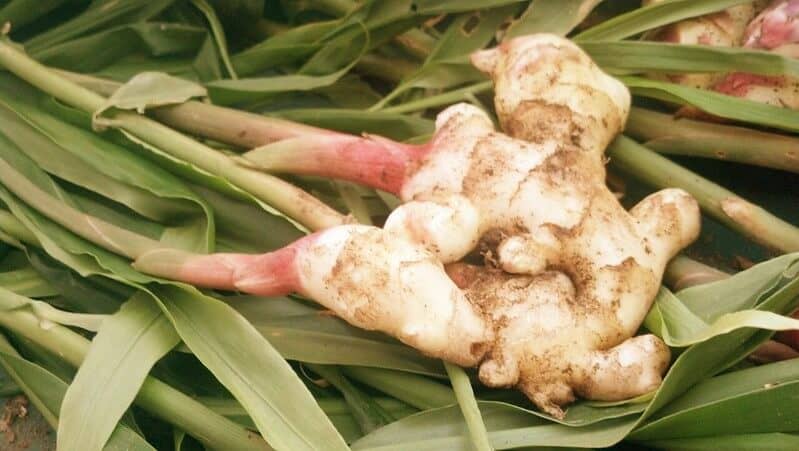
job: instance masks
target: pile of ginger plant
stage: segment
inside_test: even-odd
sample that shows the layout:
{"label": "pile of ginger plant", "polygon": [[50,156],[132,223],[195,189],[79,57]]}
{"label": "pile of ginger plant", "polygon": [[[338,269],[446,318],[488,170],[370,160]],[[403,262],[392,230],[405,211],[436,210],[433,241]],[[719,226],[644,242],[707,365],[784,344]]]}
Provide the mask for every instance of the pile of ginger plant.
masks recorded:
{"label": "pile of ginger plant", "polygon": [[[637,414],[635,401],[655,397],[642,416],[621,430],[641,429],[635,440],[653,440],[644,420],[658,407],[689,388],[682,358],[669,349],[693,342],[668,329],[671,319],[660,284],[669,261],[699,236],[699,206],[712,215],[727,214],[731,226],[766,243],[783,242],[785,251],[793,250],[793,228],[711,183],[620,137],[631,112],[627,78],[609,77],[576,43],[555,34],[520,34],[517,22],[498,35],[498,46],[471,53],[471,64],[492,81],[384,109],[404,111],[450,105],[436,115],[434,135],[424,144],[401,143],[376,134],[352,135],[197,102],[180,93],[161,92],[134,105],[162,122],[196,136],[249,150],[234,157],[125,110],[119,98],[105,99],[73,82],[107,95],[119,85],[90,76],[46,70],[3,43],[0,61],[12,72],[66,104],[95,115],[96,127],[123,130],[125,135],[104,134],[156,148],[159,161],[191,181],[223,192],[270,204],[315,232],[268,253],[221,252],[172,245],[117,226],[113,215],[84,209],[92,200],[59,202],[44,191],[15,174],[19,160],[2,167],[3,185],[13,196],[3,198],[12,214],[0,218],[15,244],[55,252],[24,208],[30,208],[74,234],[126,258],[139,272],[208,289],[273,297],[294,294],[312,300],[353,326],[390,335],[425,355],[476,370],[476,377],[489,388],[518,388],[541,411],[570,426],[580,421],[569,415],[591,404],[579,403],[565,410],[576,398],[616,402]],[[378,225],[356,225],[299,188],[268,174],[312,176],[343,180],[394,194],[398,205]],[[773,49],[766,24],[780,23],[791,31],[793,2],[774,2],[766,10],[757,2],[731,10],[734,43],[757,42],[746,47]],[[253,403],[200,346],[203,339],[188,335],[163,289],[154,290],[185,344],[243,404],[267,441],[281,449],[284,430],[273,435]],[[627,211],[606,184],[607,158],[619,167],[641,171],[650,183],[668,188],[650,195]],[[474,443],[485,449],[489,440],[473,395],[467,379],[446,365]],[[349,377],[394,395],[376,373],[347,372],[347,377],[314,365],[308,366],[343,393],[351,407],[365,395],[346,382]],[[679,257],[665,274],[670,283],[704,278],[724,282],[726,275]],[[223,39],[216,42],[231,80],[207,83],[212,95],[236,85],[236,71],[248,72],[246,58],[228,60]],[[178,416],[171,421],[213,448],[247,443],[245,435],[230,434],[230,442],[203,435],[198,425]],[[47,348],[56,342],[26,330],[30,317],[0,317],[2,326]],[[410,53],[438,55],[424,46],[430,35],[417,29],[393,40]],[[344,206],[368,223],[360,188],[338,183]],[[372,404],[369,422],[354,414],[364,434],[389,417]],[[386,77],[373,54],[364,55],[354,69]],[[791,355],[768,341],[758,354],[765,361]],[[183,399],[179,411],[198,410],[204,420],[228,427],[206,410]],[[237,372],[244,360],[233,345],[222,357]],[[86,346],[75,344],[67,354],[70,365],[80,365]],[[494,108],[487,108],[473,94],[492,87]],[[289,178],[309,189],[320,186],[319,179]],[[584,2],[576,17],[584,18],[597,2]],[[536,23],[533,6],[518,22]],[[164,407],[157,401],[136,401],[149,410]],[[74,269],[82,267],[56,252],[56,259]],[[675,34],[663,29],[645,36],[652,39]],[[53,335],[77,343],[63,328]],[[272,34],[277,24],[265,20],[262,29]],[[774,231],[790,240],[761,239]],[[343,21],[369,12],[367,4]],[[753,21],[741,36],[743,17]],[[709,21],[727,33],[725,21]],[[126,278],[117,266],[111,279]],[[695,43],[723,45],[700,37]],[[58,319],[73,326],[85,320]],[[662,380],[672,363],[674,377]],[[275,395],[257,392],[268,403]],[[793,322],[767,327],[789,329]],[[663,175],[645,175],[654,168]],[[733,216],[726,207],[739,206]]]}
{"label": "pile of ginger plant", "polygon": [[[224,254],[192,257],[165,249],[141,255],[133,264],[139,270],[199,285],[269,296],[296,292],[316,301],[357,327],[385,332],[428,355],[466,366],[479,366],[480,381],[492,387],[519,387],[539,408],[562,419],[561,406],[573,401],[576,393],[590,400],[616,401],[640,396],[657,388],[671,356],[665,344],[653,335],[632,338],[654,300],[666,263],[699,235],[699,211],[696,202],[682,190],[666,190],[650,196],[627,213],[605,184],[603,150],[624,126],[631,97],[624,86],[604,73],[574,44],[552,35],[533,35],[506,41],[501,47],[473,54],[474,63],[495,78],[495,101],[500,123],[508,135],[496,132],[489,116],[467,103],[450,106],[437,116],[435,136],[425,145],[409,146],[379,137],[330,136],[322,134],[292,138],[248,152],[242,157],[264,169],[342,178],[392,190],[404,203],[390,214],[383,228],[345,225],[318,232],[274,253],[255,256]],[[456,263],[480,246],[486,256],[486,266],[466,266]],[[443,263],[458,283],[460,290],[445,275]]]}

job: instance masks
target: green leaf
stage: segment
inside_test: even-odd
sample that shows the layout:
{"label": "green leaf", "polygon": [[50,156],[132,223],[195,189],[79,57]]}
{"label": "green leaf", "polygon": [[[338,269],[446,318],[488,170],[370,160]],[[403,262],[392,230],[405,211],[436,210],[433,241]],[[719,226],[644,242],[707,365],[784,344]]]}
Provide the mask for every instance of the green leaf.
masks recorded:
{"label": "green leaf", "polygon": [[243,202],[199,186],[192,186],[193,190],[199,194],[211,207],[214,211],[217,236],[217,243],[215,247],[220,251],[222,246],[228,251],[251,253],[265,253],[279,248],[304,236],[302,232],[290,223],[278,216],[268,213],[253,202]]}
{"label": "green leaf", "polygon": [[128,110],[134,110],[140,113],[144,113],[146,109],[165,105],[180,104],[196,97],[204,97],[208,94],[204,87],[188,80],[171,76],[160,72],[143,72],[138,74],[117,89],[106,101],[102,107],[92,114],[93,125],[102,125],[102,113],[110,108]]}
{"label": "green leaf", "polygon": [[342,68],[324,75],[314,75],[302,73],[255,78],[246,78],[234,80],[219,80],[205,83],[213,103],[225,105],[254,100],[273,94],[289,91],[306,91],[329,86],[336,82],[347,73],[357,62],[360,57],[368,50],[370,42],[369,35],[365,34],[360,52],[355,58]]}
{"label": "green leaf", "polygon": [[752,308],[761,303],[792,279],[789,270],[797,261],[797,254],[787,254],[756,265],[744,271],[737,273],[726,279],[681,290],[676,295],[691,311],[704,321],[713,321],[724,314],[746,309]]}
{"label": "green leaf", "polygon": [[350,325],[338,318],[323,314],[317,308],[311,307],[289,298],[262,298],[250,296],[238,296],[226,300],[243,316],[287,359],[320,364],[336,364],[366,366],[400,370],[437,376],[445,375],[440,362],[421,355],[415,350],[383,334],[361,330]]}
{"label": "green leaf", "polygon": [[115,312],[123,301],[132,295],[132,290],[128,287],[110,280],[96,277],[82,277],[73,271],[40,252],[28,250],[27,254],[32,267],[57,290],[60,296],[59,301],[63,302],[69,310],[98,314],[109,314]]}
{"label": "green leaf", "polygon": [[378,104],[373,109],[381,108],[399,95],[414,87],[427,88],[448,88],[472,81],[481,80],[485,77],[469,63],[469,55],[474,51],[486,46],[494,37],[498,27],[518,10],[517,5],[490,10],[466,13],[456,18],[438,40],[436,46],[420,68],[401,82]]}
{"label": "green leaf", "polygon": [[[122,25],[67,41],[56,45],[45,47],[30,53],[34,58],[51,66],[82,72],[91,72],[102,71],[106,73],[112,72],[109,66],[123,61],[127,55],[146,54],[157,58],[162,66],[167,56],[175,56],[197,53],[208,33],[201,28],[182,24],[157,22],[140,22]],[[139,63],[139,71],[143,67]]]}
{"label": "green leaf", "polygon": [[133,232],[125,228],[83,213],[63,190],[12,143],[6,140],[5,135],[0,135],[0,172],[5,186],[41,212],[63,224],[68,225],[72,231],[93,242],[102,244],[116,253],[132,258],[148,250],[160,247],[157,242],[145,236]]}
{"label": "green leaf", "polygon": [[785,108],[756,102],[719,93],[671,83],[652,80],[639,77],[626,76],[620,78],[631,90],[633,94],[666,101],[691,104],[704,111],[723,118],[731,119],[795,132],[799,131],[799,112]]}
{"label": "green leaf", "polygon": [[[479,406],[489,432],[490,443],[496,449],[507,449],[529,446],[584,447],[589,448],[607,447],[616,444],[631,430],[635,423],[635,417],[626,417],[609,420],[577,428],[551,423],[519,410],[510,409],[499,403],[480,402]],[[468,450],[470,445],[461,413],[456,405],[421,412],[393,423],[370,434],[354,443],[352,449],[361,450],[381,450],[380,451],[413,449],[418,451],[448,449]]]}
{"label": "green leaf", "polygon": [[657,440],[709,436],[718,436],[757,433],[796,431],[799,427],[799,406],[796,402],[795,395],[799,386],[799,360],[795,359],[732,372],[703,381],[659,411],[655,417],[631,434],[633,440]]}
{"label": "green leaf", "polygon": [[[41,367],[20,357],[4,337],[0,334],[0,365],[20,384],[26,395],[47,420],[53,428],[57,427],[61,404],[67,390],[67,383]],[[122,424],[117,424],[114,429],[108,441],[102,449],[109,451],[119,450],[138,451],[156,451],[140,435]]]}
{"label": "green leaf", "polygon": [[107,319],[93,340],[88,352],[65,396],[62,407],[70,415],[64,415],[59,423],[58,432],[58,450],[72,450],[101,449],[111,435],[116,425],[135,397],[153,365],[178,343],[179,339],[172,326],[150,296],[143,293],[128,300],[118,312]]}
{"label": "green leaf", "polygon": [[0,8],[0,25],[7,22],[11,23],[12,30],[15,31],[36,20],[57,8],[69,0],[13,0]]}
{"label": "green leaf", "polygon": [[[13,98],[0,94],[0,98],[14,113],[0,106],[0,114],[4,119],[0,124],[0,132],[26,150],[27,155],[34,159],[41,168],[59,177],[102,195],[114,202],[120,203],[146,217],[166,223],[160,238],[174,247],[186,247],[196,251],[205,252],[212,249],[214,232],[212,211],[201,198],[194,193],[180,180],[149,160],[133,155],[130,151],[44,113],[35,106],[40,95],[25,85],[3,78],[0,82],[0,86],[13,88],[16,94]],[[136,223],[134,219],[127,219],[125,223]]]}
{"label": "green leaf", "polygon": [[[690,347],[679,356],[666,375],[660,388],[645,413],[645,418],[661,409],[686,391],[695,384],[726,369],[743,359],[771,336],[771,332],[745,328],[714,337]],[[785,314],[794,310],[799,302],[799,278],[794,264],[785,268],[784,279],[778,289],[770,291],[758,306],[758,310],[769,311]],[[754,293],[754,299],[760,298],[763,293]]]}
{"label": "green leaf", "polygon": [[59,294],[59,291],[54,287],[35,270],[32,268],[25,268],[17,270],[4,272],[0,273],[0,286],[23,296],[30,297],[51,297]]}
{"label": "green leaf", "polygon": [[[766,433],[762,434],[747,434],[692,438],[684,439],[657,440],[642,442],[643,445],[675,451],[705,451],[711,449],[722,451],[791,451],[799,448],[799,436],[795,434],[777,433]],[[741,415],[737,411],[735,415]]]}
{"label": "green leaf", "polygon": [[711,324],[706,323],[692,312],[675,296],[665,288],[661,288],[655,300],[657,311],[660,316],[663,326],[659,329],[666,344],[673,347],[684,347],[706,341],[713,337],[725,334],[741,328],[754,328],[768,330],[788,330],[799,329],[799,320],[766,311],[754,310],[742,310],[723,314],[713,319]]}
{"label": "green leaf", "polygon": [[579,44],[590,55],[593,60],[605,70],[614,73],[641,73],[653,71],[672,73],[721,72],[730,72],[744,70],[748,73],[767,75],[784,75],[799,76],[799,60],[772,52],[732,47],[720,47],[640,41],[587,41]]}
{"label": "green leaf", "polygon": [[339,369],[333,366],[321,365],[309,365],[310,369],[321,376],[328,382],[340,391],[362,433],[366,434],[393,421],[392,417],[370,397],[353,384],[343,375]]}
{"label": "green leaf", "polygon": [[534,33],[551,33],[563,36],[568,34],[585,19],[588,15],[602,0],[533,0],[519,19],[513,22],[506,32],[506,39]]}
{"label": "green leaf", "polygon": [[[209,369],[248,409],[267,440],[276,446],[320,448],[344,447],[344,442],[318,407],[310,394],[285,361],[249,323],[224,303],[202,295],[194,289],[180,285],[165,285],[151,288],[183,341]],[[16,214],[24,216],[23,222],[34,232],[51,255],[84,274],[103,274],[142,287],[140,283],[154,280],[131,269],[126,261],[55,226],[20,204],[12,197],[0,190],[0,196]],[[261,375],[269,368],[270,379],[266,380]],[[73,249],[68,253],[61,247],[64,243]],[[41,231],[42,226],[49,229],[46,234]]]}
{"label": "green leaf", "polygon": [[[139,152],[145,152],[150,159],[155,161],[154,166],[162,168],[191,183],[196,184],[194,190],[206,188],[242,201],[247,201],[259,207],[274,217],[268,223],[273,224],[280,224],[280,230],[286,229],[289,225],[299,230],[305,230],[301,225],[287,217],[270,205],[237,187],[221,175],[209,172],[189,162],[184,161],[124,131],[110,130],[103,135],[128,149]],[[66,106],[59,102],[48,102],[47,105],[59,114],[64,120],[90,128],[90,116],[76,109]],[[208,197],[209,190],[205,190],[203,197]]]}
{"label": "green leaf", "polygon": [[[253,326],[231,308],[223,303],[174,286],[165,285],[153,288],[153,292],[161,299],[182,339],[197,356],[245,407],[270,444],[279,449],[346,449],[344,442],[318,407],[310,394],[285,361],[262,337]],[[269,374],[268,378],[258,375]]]}
{"label": "green leaf", "polygon": [[234,69],[229,56],[224,31],[214,9],[209,3],[204,0],[192,0],[192,4],[201,11],[208,21],[210,26],[217,50],[221,59],[224,63],[229,75],[233,79],[237,79],[238,77]]}
{"label": "green leaf", "polygon": [[703,15],[721,10],[735,5],[752,2],[750,0],[671,0],[660,2],[655,2],[648,6],[636,9],[630,12],[616,16],[584,31],[573,38],[579,42],[594,41],[620,40],[633,36],[642,32],[685,19]]}
{"label": "green leaf", "polygon": [[77,16],[46,31],[25,42],[26,48],[33,53],[99,29],[127,22],[142,22],[157,15],[169,6],[175,0],[129,0],[125,1],[109,0],[98,0],[92,2],[90,7]]}
{"label": "green leaf", "polygon": [[485,77],[472,66],[469,60],[469,55],[476,50],[483,48],[493,39],[499,26],[510,17],[519,9],[514,5],[512,6],[462,14],[453,21],[437,41],[436,46],[419,69],[404,80],[389,94],[383,99],[379,105],[384,105],[402,93],[413,87],[445,89],[472,81],[481,80]]}

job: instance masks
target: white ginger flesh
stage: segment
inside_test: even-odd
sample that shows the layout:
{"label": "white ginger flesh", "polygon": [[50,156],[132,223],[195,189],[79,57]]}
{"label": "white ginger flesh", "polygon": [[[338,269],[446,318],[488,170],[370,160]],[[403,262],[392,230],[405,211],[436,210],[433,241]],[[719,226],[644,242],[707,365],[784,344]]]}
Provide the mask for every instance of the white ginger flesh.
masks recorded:
{"label": "white ginger flesh", "polygon": [[[544,255],[547,264],[535,266],[558,270],[567,276],[533,277],[526,286],[528,299],[537,299],[524,308],[515,303],[509,308],[483,307],[495,316],[494,324],[522,324],[496,330],[498,343],[479,372],[482,382],[495,386],[517,385],[540,407],[557,416],[558,406],[573,399],[573,391],[590,399],[617,399],[643,393],[644,387],[656,388],[669,357],[664,344],[654,337],[632,338],[650,307],[668,260],[698,237],[701,216],[696,201],[682,190],[664,190],[650,196],[628,213],[604,184],[603,147],[624,125],[630,98],[625,89],[590,63],[578,64],[594,75],[571,83],[561,77],[574,63],[588,58],[571,43],[535,36],[516,39],[494,49],[480,52],[472,58],[478,68],[489,73],[495,80],[495,102],[500,124],[514,138],[530,141],[536,149],[546,148],[550,135],[562,136],[560,124],[553,127],[550,120],[539,120],[558,106],[566,105],[563,121],[572,124],[572,141],[583,145],[559,145],[543,171],[528,171],[517,192],[530,194],[529,202],[542,207],[527,214],[527,234],[516,234],[498,246],[498,259],[503,270],[534,275],[534,271],[518,271],[510,261]],[[496,291],[499,306],[507,305],[509,285],[518,285],[522,279],[505,282],[489,282],[487,292]],[[604,131],[605,140],[585,139],[579,133],[590,127]],[[553,95],[546,85],[559,87],[572,86],[572,95]],[[566,199],[556,196],[566,187],[571,191]],[[528,336],[537,335],[532,341],[521,336],[522,329]],[[609,382],[615,379],[629,389],[622,388]],[[491,299],[486,294],[478,294],[474,299]],[[562,49],[559,61],[553,48]],[[589,105],[582,110],[572,105]],[[610,367],[627,369],[613,372]]]}
{"label": "white ginger flesh", "polygon": [[448,270],[455,281],[465,289],[470,301],[479,305],[490,316],[497,340],[479,370],[480,381],[489,386],[500,387],[516,386],[543,410],[555,416],[562,416],[561,406],[574,400],[575,394],[593,400],[618,400],[637,396],[657,388],[669,362],[668,348],[656,336],[633,337],[648,311],[659,287],[662,274],[668,260],[697,236],[699,228],[699,211],[695,200],[682,190],[670,189],[653,194],[639,203],[628,215],[609,193],[595,196],[579,224],[569,230],[558,230],[564,247],[551,268],[558,269],[533,276],[513,275],[493,269],[451,265]]}
{"label": "white ginger flesh", "polygon": [[[680,21],[663,27],[647,35],[648,39],[676,44],[691,45],[703,45],[719,47],[737,47],[741,45],[744,38],[744,33],[748,24],[765,5],[763,1],[756,1],[735,6],[713,13]],[[651,75],[652,78],[663,79],[676,83],[702,89],[708,89],[718,82],[723,78],[723,74],[711,73],[699,73],[695,74],[670,74],[666,75],[656,74]],[[667,0],[645,0],[642,5],[647,6]]]}
{"label": "white ginger flesh", "polygon": [[134,264],[139,270],[205,287],[238,291],[265,296],[272,296],[298,293],[319,303],[347,322],[359,328],[384,332],[427,355],[465,366],[473,366],[480,362],[491,342],[492,332],[478,307],[473,306],[446,273],[442,264],[425,248],[373,226],[345,225],[327,229],[305,237],[284,248],[263,255],[229,254],[195,255],[173,250],[158,250],[141,256]]}
{"label": "white ginger flesh", "polygon": [[[777,53],[790,58],[799,58],[799,0],[775,0],[747,26],[742,46],[749,48]],[[768,76],[737,72],[728,75],[712,88],[716,91],[758,102],[796,110],[799,109],[799,78],[786,76]]]}
{"label": "white ginger flesh", "polygon": [[495,108],[503,131],[513,137],[521,137],[530,142],[570,144],[600,156],[612,139],[623,129],[630,106],[630,93],[621,82],[605,73],[576,45],[568,39],[549,34],[534,34],[505,41],[498,47],[473,53],[471,59],[473,65],[494,78],[495,92],[524,92],[522,97],[494,95]]}

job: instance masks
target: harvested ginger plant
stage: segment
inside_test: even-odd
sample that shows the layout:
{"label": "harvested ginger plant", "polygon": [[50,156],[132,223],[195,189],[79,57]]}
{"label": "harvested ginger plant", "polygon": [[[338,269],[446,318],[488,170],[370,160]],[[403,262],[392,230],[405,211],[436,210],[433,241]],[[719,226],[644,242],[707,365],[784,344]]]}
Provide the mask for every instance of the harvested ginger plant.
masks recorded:
{"label": "harvested ginger plant", "polygon": [[[386,332],[427,354],[463,365],[478,365],[481,382],[494,387],[518,386],[538,407],[555,416],[562,417],[561,406],[574,400],[576,395],[597,400],[620,400],[656,389],[669,362],[669,350],[656,336],[633,337],[652,303],[667,261],[699,235],[699,212],[695,200],[681,190],[671,189],[652,194],[628,213],[605,185],[604,148],[623,127],[629,109],[630,95],[622,84],[602,72],[581,50],[567,40],[549,35],[534,35],[508,41],[497,48],[472,55],[475,65],[495,78],[496,109],[505,134],[496,131],[489,117],[476,107],[460,103],[445,110],[437,117],[435,137],[425,146],[407,146],[383,138],[312,134],[254,150],[244,156],[251,164],[277,171],[322,175],[352,180],[395,192],[405,202],[390,215],[384,227],[341,226],[307,237],[280,251],[260,256],[232,255],[190,256],[163,251],[138,259],[139,269],[206,286],[270,295],[298,292],[316,300],[356,326]],[[487,267],[454,266],[449,269],[463,291],[446,278],[442,264],[456,262],[483,243]]]}
{"label": "harvested ginger plant", "polygon": [[[24,391],[33,418],[42,420],[58,451],[185,449],[234,450],[480,450],[564,447],[659,449],[799,449],[795,400],[799,382],[799,311],[799,274],[799,216],[795,210],[799,112],[795,109],[799,0],[480,1],[368,0],[305,1],[58,1],[0,0],[0,400]],[[17,433],[15,444],[50,447]],[[734,121],[734,125],[685,119],[693,110],[699,119]],[[699,237],[699,204],[707,227]]]}

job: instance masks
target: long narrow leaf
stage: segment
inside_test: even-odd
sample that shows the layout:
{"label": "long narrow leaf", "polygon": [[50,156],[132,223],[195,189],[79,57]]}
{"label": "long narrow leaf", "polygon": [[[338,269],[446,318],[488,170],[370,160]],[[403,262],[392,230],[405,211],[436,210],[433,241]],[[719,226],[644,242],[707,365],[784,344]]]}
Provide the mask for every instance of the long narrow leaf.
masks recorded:
{"label": "long narrow leaf", "polygon": [[587,17],[590,12],[604,0],[533,0],[519,19],[513,22],[506,32],[506,39],[533,33],[551,33],[565,36]]}
{"label": "long narrow leaf", "polygon": [[654,71],[674,73],[713,72],[730,72],[744,70],[748,73],[767,75],[780,75],[799,76],[799,60],[771,52],[732,47],[720,47],[640,41],[588,41],[579,43],[581,47],[605,70],[615,73],[641,73]]}
{"label": "long narrow leaf", "polygon": [[738,434],[795,431],[799,425],[799,405],[795,401],[794,395],[799,387],[799,361],[794,359],[738,371],[708,379],[697,385],[659,412],[656,418],[634,432],[630,437],[636,440],[656,440],[708,436],[718,436]]}
{"label": "long narrow leaf", "polygon": [[[67,390],[67,384],[62,380],[45,369],[20,357],[4,337],[0,334],[0,364],[22,387],[27,396],[53,428],[57,427],[63,399]],[[117,424],[114,429],[108,441],[102,449],[109,451],[119,450],[138,451],[156,451],[139,434],[122,424]]]}
{"label": "long narrow leaf", "polygon": [[579,41],[618,40],[633,36],[639,33],[688,18],[715,12],[735,5],[752,2],[749,0],[670,0],[661,2],[654,2],[648,6],[636,9],[628,13],[617,16],[578,34],[574,39]]}
{"label": "long narrow leaf", "polygon": [[30,297],[48,297],[57,295],[60,292],[48,282],[32,268],[23,268],[18,270],[3,272],[0,273],[0,286],[23,296]]}
{"label": "long narrow leaf", "polygon": [[756,102],[719,93],[671,83],[652,80],[645,78],[628,76],[621,79],[630,88],[633,94],[671,102],[686,103],[712,114],[723,118],[746,122],[795,132],[799,131],[799,112],[785,108]]}
{"label": "long narrow leaf", "polygon": [[[245,319],[238,315],[228,306],[218,301],[174,287],[167,285],[153,289],[171,315],[181,337],[198,357],[237,398],[248,411],[270,444],[280,449],[346,449],[345,444],[286,362]],[[239,349],[247,349],[246,353],[235,352]],[[269,378],[257,376],[267,374]]]}
{"label": "long narrow leaf", "polygon": [[133,297],[123,305],[120,311],[108,318],[92,341],[92,345],[65,396],[62,406],[66,414],[62,416],[58,429],[58,450],[88,450],[101,449],[111,435],[117,423],[133,401],[152,366],[179,342],[178,336],[169,322],[150,296],[142,293]]}

